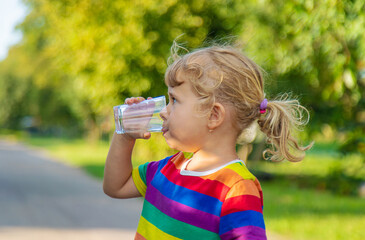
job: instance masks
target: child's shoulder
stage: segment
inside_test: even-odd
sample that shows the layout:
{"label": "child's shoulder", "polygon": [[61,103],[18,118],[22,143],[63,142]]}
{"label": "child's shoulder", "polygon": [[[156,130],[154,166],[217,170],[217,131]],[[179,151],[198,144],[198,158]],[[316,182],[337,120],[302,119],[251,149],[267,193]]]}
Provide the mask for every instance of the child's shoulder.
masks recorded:
{"label": "child's shoulder", "polygon": [[239,160],[227,166],[226,165],[226,169],[229,169],[231,177],[235,178],[237,181],[244,180],[257,180],[255,176],[249,171],[245,163],[241,160]]}
{"label": "child's shoulder", "polygon": [[248,170],[244,162],[240,160],[235,160],[225,165],[224,167],[217,171],[211,174],[204,177],[203,178],[209,179],[215,181],[221,182],[222,183],[228,187],[231,187],[237,183],[242,181],[247,182],[253,182],[257,181],[256,177]]}
{"label": "child's shoulder", "polygon": [[225,168],[227,169],[222,175],[226,175],[226,179],[230,179],[225,183],[230,189],[229,194],[225,197],[233,197],[237,195],[241,195],[243,194],[256,196],[260,198],[262,194],[262,189],[260,184],[258,180],[247,168],[243,161],[239,161],[229,165]]}

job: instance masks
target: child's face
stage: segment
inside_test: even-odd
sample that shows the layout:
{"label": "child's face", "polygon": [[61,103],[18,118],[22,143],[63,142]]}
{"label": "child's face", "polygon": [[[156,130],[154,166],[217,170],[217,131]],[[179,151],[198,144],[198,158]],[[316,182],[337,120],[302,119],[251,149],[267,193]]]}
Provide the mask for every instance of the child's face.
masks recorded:
{"label": "child's face", "polygon": [[[168,87],[169,99],[169,103],[166,108],[166,111],[161,111],[161,116],[164,121],[162,131],[167,143],[171,148],[188,152],[195,152],[202,148],[209,130],[207,125],[208,121],[208,116],[197,113],[196,108],[199,98],[193,91],[191,84],[189,80],[184,80],[181,85],[174,87]],[[178,72],[177,76],[178,80],[180,75]]]}

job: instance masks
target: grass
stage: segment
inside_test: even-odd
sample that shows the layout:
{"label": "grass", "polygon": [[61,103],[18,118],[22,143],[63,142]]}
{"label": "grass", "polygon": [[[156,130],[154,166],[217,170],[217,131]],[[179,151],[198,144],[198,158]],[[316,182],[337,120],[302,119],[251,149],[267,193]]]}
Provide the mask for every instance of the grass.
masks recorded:
{"label": "grass", "polygon": [[287,237],[290,239],[302,240],[307,239],[316,239],[320,240],[329,239],[333,240],[348,239],[356,240],[365,239],[365,232],[363,228],[365,221],[365,203],[364,199],[335,195],[329,193],[307,189],[299,189],[289,184],[275,182],[262,182],[262,186],[264,193],[264,212],[267,229],[271,231]]}
{"label": "grass", "polygon": [[[267,230],[280,234],[290,239],[302,240],[307,239],[347,239],[356,240],[365,239],[365,231],[362,230],[365,222],[365,200],[355,197],[334,195],[326,191],[321,191],[310,189],[300,189],[289,181],[261,181],[264,193],[264,199],[265,203],[264,212]],[[90,174],[98,178],[102,179],[105,160],[109,146],[108,142],[89,143],[84,140],[76,139],[66,139],[34,137],[30,138],[25,136],[8,134],[1,137],[12,140],[20,139],[25,143],[38,148],[45,149],[54,157],[70,165],[82,168]],[[327,153],[334,152],[330,149],[326,151],[326,145],[322,148],[314,149],[302,163],[265,163],[259,166],[260,169],[271,173],[310,174],[324,176],[333,163],[338,161],[339,155]],[[160,135],[153,135],[153,141],[137,141],[137,150],[134,156],[136,160],[133,165],[137,165],[149,159],[157,160],[163,158],[167,153],[172,155],[173,151],[169,150]]]}

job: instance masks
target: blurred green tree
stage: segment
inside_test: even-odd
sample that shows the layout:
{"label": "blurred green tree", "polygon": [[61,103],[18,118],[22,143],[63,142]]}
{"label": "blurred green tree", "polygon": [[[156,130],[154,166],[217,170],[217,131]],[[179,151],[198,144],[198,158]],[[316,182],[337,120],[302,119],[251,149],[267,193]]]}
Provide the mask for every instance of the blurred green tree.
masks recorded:
{"label": "blurred green tree", "polygon": [[335,131],[346,133],[354,151],[361,150],[365,153],[365,90],[365,2],[361,0],[347,0],[343,1],[329,0],[322,1],[302,0],[291,1],[273,0],[264,0],[252,5],[249,11],[250,15],[244,20],[241,37],[243,41],[247,43],[247,50],[268,70],[273,81],[268,86],[273,92],[277,93],[290,91],[299,96],[304,104],[310,107],[311,113],[311,121],[308,130],[312,132],[321,131],[321,127],[326,124],[332,127]]}
{"label": "blurred green tree", "polygon": [[[84,0],[74,1],[28,0],[24,2],[29,6],[30,12],[26,19],[20,26],[24,36],[21,46],[24,51],[28,53],[28,63],[32,68],[30,82],[39,88],[47,88],[57,91],[58,97],[68,106],[70,113],[85,124],[92,136],[99,137],[100,126],[105,126],[104,132],[110,130],[111,126],[102,122],[111,122],[111,106],[121,103],[124,97],[134,95],[160,95],[166,92],[163,77],[171,43],[178,36],[185,33],[183,38],[193,47],[199,46],[208,35],[213,37],[232,33],[232,29],[240,24],[241,18],[234,19],[229,10],[235,9],[224,1],[199,1],[195,0],[185,1],[88,1]],[[42,115],[43,122],[54,121],[46,115]],[[44,107],[53,102],[42,102]]]}
{"label": "blurred green tree", "polygon": [[365,37],[363,33],[365,29],[365,2],[360,0],[346,1],[327,0],[323,1],[303,0],[288,1],[278,0],[245,1],[241,0],[158,0],[154,1],[106,0],[95,1],[81,0],[23,0],[29,9],[29,14],[19,28],[23,33],[23,41],[11,50],[8,57],[0,65],[1,102],[8,103],[0,115],[0,124],[8,126],[17,124],[24,115],[35,115],[43,125],[51,125],[57,122],[64,125],[87,130],[91,138],[98,138],[101,132],[110,132],[112,128],[112,106],[122,103],[124,97],[135,95],[153,96],[166,94],[163,77],[172,41],[182,34],[181,41],[187,42],[187,48],[200,47],[205,39],[218,39],[222,37],[227,41],[242,41],[244,50],[269,72],[271,80],[268,86],[274,94],[290,90],[296,95],[300,95],[303,103],[310,107],[312,116],[310,131],[320,131],[323,124],[329,124],[334,129],[352,134],[352,139],[361,139],[364,134],[365,111],[364,104],[364,74],[360,74],[365,67]]}

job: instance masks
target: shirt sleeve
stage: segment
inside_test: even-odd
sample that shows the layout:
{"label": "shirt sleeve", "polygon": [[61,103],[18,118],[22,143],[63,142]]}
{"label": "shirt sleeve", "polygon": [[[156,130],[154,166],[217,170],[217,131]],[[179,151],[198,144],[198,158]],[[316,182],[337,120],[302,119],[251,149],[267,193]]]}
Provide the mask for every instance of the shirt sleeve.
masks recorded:
{"label": "shirt sleeve", "polygon": [[162,167],[166,165],[169,159],[174,156],[169,156],[164,159],[157,161],[148,162],[144,164],[140,165],[132,170],[132,177],[136,187],[142,196],[145,197],[147,189],[154,176],[156,172],[160,171]]}
{"label": "shirt sleeve", "polygon": [[232,239],[251,239],[260,240],[267,239],[266,236],[265,225],[263,215],[263,205],[261,188],[257,188],[258,180],[243,179],[234,184],[227,194],[222,206],[221,217],[219,232],[221,239],[225,240]]}
{"label": "shirt sleeve", "polygon": [[136,187],[142,196],[145,197],[147,186],[146,175],[149,162],[146,163],[141,165],[133,169],[132,173],[132,177]]}

